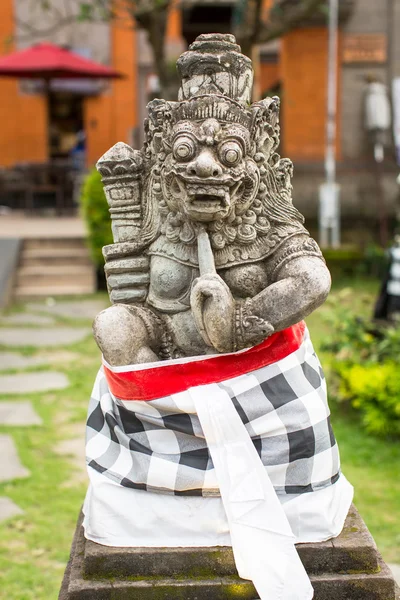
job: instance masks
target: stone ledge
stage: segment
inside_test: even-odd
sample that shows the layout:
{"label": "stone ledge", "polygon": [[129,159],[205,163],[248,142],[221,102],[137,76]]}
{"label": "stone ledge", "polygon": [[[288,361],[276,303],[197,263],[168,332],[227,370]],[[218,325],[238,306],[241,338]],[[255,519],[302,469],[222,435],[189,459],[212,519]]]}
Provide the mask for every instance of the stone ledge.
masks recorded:
{"label": "stone ledge", "polygon": [[[210,600],[255,600],[257,594],[251,582],[240,579],[233,567],[233,557],[225,561],[217,560],[217,565],[211,566],[215,549],[160,549],[142,548],[138,549],[111,548],[87,542],[83,535],[82,520],[80,516],[72,545],[71,554],[58,600]],[[382,560],[370,535],[356,509],[352,507],[342,534],[334,540],[320,544],[301,544],[299,550],[304,562],[317,561],[311,568],[323,569],[317,574],[308,571],[315,591],[314,600],[400,600],[391,572]],[[142,574],[128,575],[110,576],[123,555],[125,568],[140,557],[139,563],[130,565],[129,571]],[[199,551],[202,562],[197,560],[197,568],[203,564],[203,572],[193,576],[193,566],[187,556],[193,557],[193,550]],[[356,539],[360,534],[367,552],[356,552]],[[101,577],[83,571],[91,566],[99,571],[102,563]],[[332,572],[333,563],[345,568],[347,573]],[[367,567],[367,573],[355,568],[351,573],[348,564]],[[169,573],[164,573],[168,564],[173,565]],[[318,553],[324,554],[324,559],[318,559]],[[369,570],[373,563],[375,572]],[[212,568],[215,575],[209,576]],[[372,550],[374,554],[374,560],[370,555]],[[204,554],[204,550],[209,550],[209,554]],[[323,572],[328,567],[331,572]],[[179,569],[177,564],[183,560]],[[229,551],[225,548],[218,550]]]}
{"label": "stone ledge", "polygon": [[[177,576],[208,577],[237,575],[231,547],[191,548],[121,548],[104,546],[86,540],[84,548],[84,571],[86,576],[128,577]],[[297,545],[298,552],[308,573],[316,574],[325,573],[368,573],[377,572],[378,562],[375,542],[354,506],[352,506],[347,517],[343,531],[336,539],[325,542]]]}

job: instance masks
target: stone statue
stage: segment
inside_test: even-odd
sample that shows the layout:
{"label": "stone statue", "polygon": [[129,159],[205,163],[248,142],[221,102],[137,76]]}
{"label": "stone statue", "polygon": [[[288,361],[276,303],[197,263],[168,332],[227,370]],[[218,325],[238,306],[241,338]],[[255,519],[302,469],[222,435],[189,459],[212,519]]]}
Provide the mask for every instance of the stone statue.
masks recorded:
{"label": "stone statue", "polygon": [[102,176],[111,213],[114,244],[104,248],[109,293],[114,306],[97,316],[94,327],[95,337],[107,361],[112,365],[141,363],[203,354],[232,352],[258,344],[270,335],[298,322],[321,304],[329,293],[330,277],[318,246],[303,226],[303,218],[291,202],[293,163],[276,153],[279,142],[279,99],[275,97],[251,104],[252,72],[250,59],[241,54],[233,35],[201,35],[177,63],[181,82],[178,103],[155,99],[148,105],[149,117],[145,122],[146,138],[144,148],[139,151],[119,142],[99,160],[97,167]]}
{"label": "stone statue", "polygon": [[83,527],[87,539],[108,546],[161,547],[232,546],[239,577],[252,580],[261,600],[311,600],[313,589],[294,546],[296,542],[318,542],[339,535],[352,500],[352,487],[342,475],[337,445],[331,428],[324,375],[302,319],[323,302],[330,288],[330,276],[317,244],[310,237],[291,198],[292,162],[279,156],[278,97],[250,104],[252,77],[251,61],[241,53],[232,35],[201,35],[177,61],[181,84],[177,103],[156,99],[149,104],[144,148],[139,152],[119,142],[98,161],[110,209],[114,243],[104,248],[108,285],[112,306],[97,316],[93,329],[104,360],[97,377],[88,411],[86,452],[90,485],[85,502]]}

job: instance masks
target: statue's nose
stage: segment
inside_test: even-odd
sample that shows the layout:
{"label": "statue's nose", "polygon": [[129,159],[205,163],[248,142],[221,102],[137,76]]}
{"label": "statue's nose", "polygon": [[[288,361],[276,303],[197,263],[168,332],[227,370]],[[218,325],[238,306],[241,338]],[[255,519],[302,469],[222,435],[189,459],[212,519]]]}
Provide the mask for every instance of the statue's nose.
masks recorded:
{"label": "statue's nose", "polygon": [[203,178],[212,177],[216,177],[222,174],[222,170],[221,166],[217,163],[211,151],[207,150],[203,150],[197,157],[197,158],[188,165],[187,170],[189,174],[195,176]]}

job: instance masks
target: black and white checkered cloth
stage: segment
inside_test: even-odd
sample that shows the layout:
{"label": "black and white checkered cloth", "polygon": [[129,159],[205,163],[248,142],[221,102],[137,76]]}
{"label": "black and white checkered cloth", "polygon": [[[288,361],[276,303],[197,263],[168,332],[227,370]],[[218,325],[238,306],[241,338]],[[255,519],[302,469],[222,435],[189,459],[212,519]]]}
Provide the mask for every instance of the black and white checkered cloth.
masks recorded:
{"label": "black and white checkered cloth", "polygon": [[[326,487],[336,482],[340,474],[339,453],[330,422],[326,393],[326,384],[322,369],[307,332],[299,349],[275,363],[217,384],[228,393],[254,444],[278,495],[309,492]],[[218,484],[210,455],[189,390],[150,401],[120,400],[110,393],[102,368],[96,380],[88,411],[86,452],[88,466],[123,486],[141,490],[179,495],[195,495],[212,496],[219,495]],[[212,386],[204,385],[204,393],[211,393]]]}

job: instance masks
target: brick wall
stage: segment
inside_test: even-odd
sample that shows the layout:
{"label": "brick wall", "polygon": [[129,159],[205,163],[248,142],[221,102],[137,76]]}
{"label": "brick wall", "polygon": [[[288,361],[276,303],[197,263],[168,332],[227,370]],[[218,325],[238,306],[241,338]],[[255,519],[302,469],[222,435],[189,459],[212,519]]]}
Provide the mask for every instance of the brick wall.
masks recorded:
{"label": "brick wall", "polygon": [[[47,159],[47,107],[44,98],[40,96],[33,96],[22,93],[18,81],[14,79],[0,78],[0,113],[2,117],[2,122],[0,140],[0,166],[9,166],[21,161],[43,161]],[[14,43],[6,43],[14,33],[14,15],[13,0],[0,0],[0,55],[7,54],[15,49]]]}
{"label": "brick wall", "polygon": [[[323,159],[325,146],[326,106],[327,72],[327,54],[328,44],[326,28],[318,27],[293,31],[283,37],[281,48],[281,76],[283,96],[282,101],[282,112],[283,136],[282,143],[285,155],[289,156],[292,160],[313,161]],[[340,155],[340,134],[338,140],[338,155]]]}

